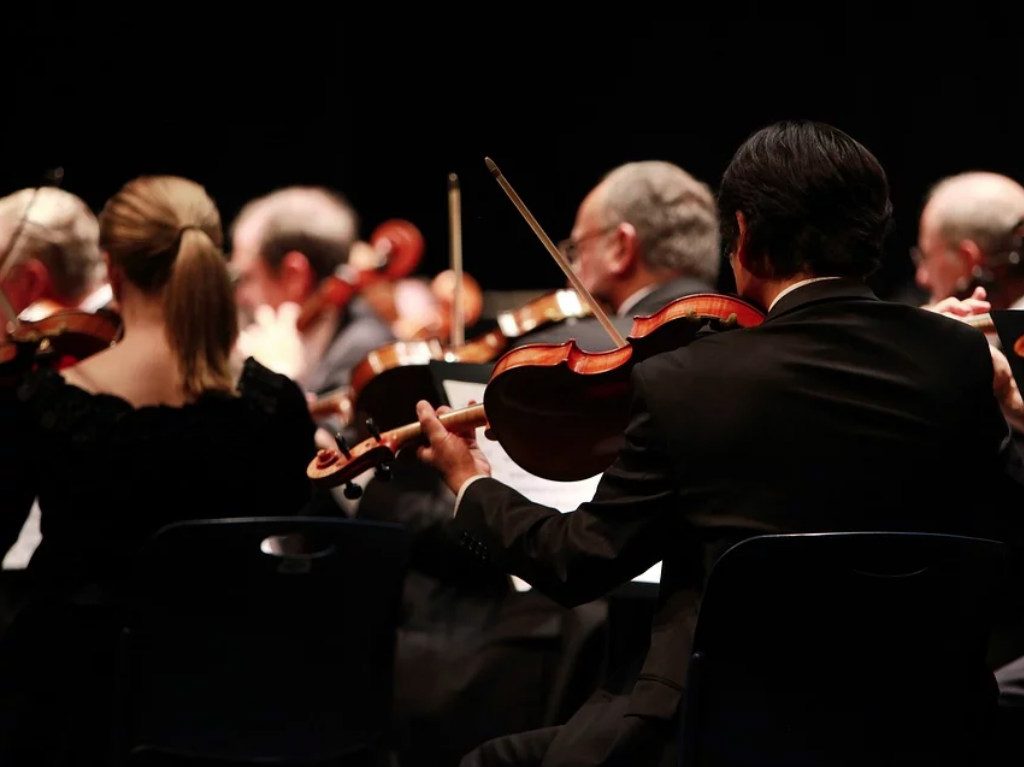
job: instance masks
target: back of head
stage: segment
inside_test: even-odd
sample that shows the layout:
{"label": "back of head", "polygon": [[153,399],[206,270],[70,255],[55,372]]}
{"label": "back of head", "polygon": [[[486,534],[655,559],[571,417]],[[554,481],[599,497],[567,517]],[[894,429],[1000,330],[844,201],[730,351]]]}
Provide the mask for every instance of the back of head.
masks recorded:
{"label": "back of head", "polygon": [[953,248],[963,240],[973,240],[986,256],[1007,251],[1013,247],[1014,236],[1024,220],[1024,187],[1008,177],[989,172],[969,172],[943,179],[933,187],[929,194],[924,213],[945,244]]}
{"label": "back of head", "polygon": [[357,236],[358,222],[355,212],[343,197],[325,188],[296,186],[284,188],[250,202],[240,212],[231,227],[232,238],[236,245],[242,236],[255,249],[271,270],[276,272],[285,256],[290,252],[296,251],[305,255],[318,280],[333,274],[337,267],[347,261],[350,248]]}
{"label": "back of head", "polygon": [[0,199],[0,242],[7,244],[25,218],[11,257],[14,264],[34,257],[47,267],[54,299],[68,306],[76,305],[93,286],[99,275],[101,263],[98,241],[99,227],[96,218],[86,204],[78,197],[53,186],[20,190]]}
{"label": "back of head", "polygon": [[100,216],[100,246],[109,255],[111,266],[119,269],[127,280],[146,295],[162,301],[169,342],[179,360],[185,392],[192,397],[206,390],[230,391],[233,387],[228,360],[238,332],[235,302],[222,249],[223,237],[218,209],[199,183],[173,176],[151,176],[132,180],[107,202]]}
{"label": "back of head", "polygon": [[668,162],[646,161],[625,164],[611,171],[603,180],[603,207],[610,221],[624,221],[633,225],[636,230],[643,261],[650,271],[666,271],[714,282],[718,275],[720,259],[718,220],[714,197],[708,186],[697,180],[681,168]]}
{"label": "back of head", "polygon": [[780,122],[754,133],[736,152],[723,177],[719,197],[723,236],[728,244],[736,242],[738,235],[737,211],[743,212],[747,225],[748,243],[753,263],[762,277],[785,278],[800,273],[821,276],[865,277],[880,264],[884,239],[891,225],[892,208],[886,175],[875,157],[859,143],[833,126],[811,122]]}

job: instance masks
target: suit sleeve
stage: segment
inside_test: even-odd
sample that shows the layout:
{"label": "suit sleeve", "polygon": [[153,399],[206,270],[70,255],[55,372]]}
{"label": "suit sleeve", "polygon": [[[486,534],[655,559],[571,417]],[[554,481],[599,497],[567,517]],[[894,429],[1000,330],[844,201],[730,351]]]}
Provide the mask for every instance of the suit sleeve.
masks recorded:
{"label": "suit sleeve", "polygon": [[647,403],[645,386],[640,365],[633,372],[633,400],[624,448],[600,481],[594,499],[568,514],[533,502],[501,483],[489,478],[476,481],[466,490],[453,525],[459,540],[471,552],[519,576],[544,593],[566,605],[579,604],[601,596],[611,588],[643,572],[663,557],[670,513],[676,512],[677,496],[670,463]]}

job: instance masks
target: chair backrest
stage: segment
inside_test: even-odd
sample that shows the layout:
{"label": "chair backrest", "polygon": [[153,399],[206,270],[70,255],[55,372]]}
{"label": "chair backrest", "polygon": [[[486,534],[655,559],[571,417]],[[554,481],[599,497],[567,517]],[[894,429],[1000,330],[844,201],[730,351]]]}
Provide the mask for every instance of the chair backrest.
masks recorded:
{"label": "chair backrest", "polygon": [[937,760],[972,750],[984,734],[995,701],[993,680],[984,663],[993,606],[1004,572],[1004,546],[994,541],[933,534],[864,532],[766,536],[747,539],[724,553],[710,573],[696,628],[682,715],[683,764],[690,765],[793,765],[946,763]]}
{"label": "chair backrest", "polygon": [[138,566],[138,606],[126,631],[122,649],[120,753],[150,751],[235,760],[313,761],[375,747],[387,728],[391,703],[395,631],[410,536],[398,525],[329,518],[266,517],[182,522],[161,529],[144,550]]}

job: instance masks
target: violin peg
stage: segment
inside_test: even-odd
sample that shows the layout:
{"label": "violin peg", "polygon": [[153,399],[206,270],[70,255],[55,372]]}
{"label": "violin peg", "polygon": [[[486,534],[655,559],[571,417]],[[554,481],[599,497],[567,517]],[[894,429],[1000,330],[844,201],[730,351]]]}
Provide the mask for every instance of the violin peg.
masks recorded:
{"label": "violin peg", "polygon": [[346,483],[343,490],[343,494],[346,499],[352,500],[356,500],[360,498],[363,491],[360,486],[350,481],[351,482]]}
{"label": "violin peg", "polygon": [[373,418],[369,418],[365,421],[365,425],[368,432],[379,442],[381,441],[381,433],[378,427],[377,427]]}
{"label": "violin peg", "polygon": [[351,458],[351,452],[346,439],[341,432],[338,432],[333,436],[341,452],[347,459]]}
{"label": "violin peg", "polygon": [[388,464],[382,464],[375,470],[375,477],[379,480],[385,482],[389,482],[393,476],[392,467]]}

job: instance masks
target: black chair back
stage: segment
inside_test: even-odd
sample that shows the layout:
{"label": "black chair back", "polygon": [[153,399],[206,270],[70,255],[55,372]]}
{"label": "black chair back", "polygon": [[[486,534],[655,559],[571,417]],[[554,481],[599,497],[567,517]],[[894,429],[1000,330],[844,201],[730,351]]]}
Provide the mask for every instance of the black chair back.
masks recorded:
{"label": "black chair back", "polygon": [[987,733],[995,699],[994,683],[984,661],[993,608],[1004,571],[1004,546],[992,541],[942,535],[902,533],[833,533],[754,537],[735,545],[718,560],[708,580],[695,634],[682,715],[683,765],[724,765],[937,764],[971,754]]}
{"label": "black chair back", "polygon": [[331,518],[259,518],[188,521],[163,528],[143,552],[138,573],[139,604],[123,639],[120,752],[124,754],[162,753],[213,759],[282,764],[314,763],[377,750],[387,729],[391,704],[395,629],[409,545],[409,535],[397,525]]}

